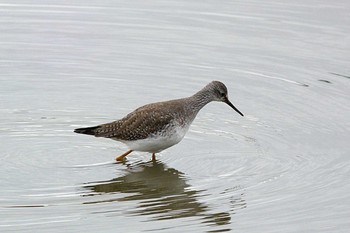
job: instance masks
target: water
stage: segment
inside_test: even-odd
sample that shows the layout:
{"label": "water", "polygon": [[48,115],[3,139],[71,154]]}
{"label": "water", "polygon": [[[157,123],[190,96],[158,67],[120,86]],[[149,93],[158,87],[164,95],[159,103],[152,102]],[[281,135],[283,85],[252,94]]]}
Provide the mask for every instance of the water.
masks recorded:
{"label": "water", "polygon": [[[135,1],[131,2],[115,1],[66,1],[54,4],[49,1],[8,1],[0,0],[0,138],[1,142],[0,155],[0,232],[11,232],[201,232],[348,232],[350,212],[350,164],[348,143],[350,134],[350,77],[349,62],[350,4],[346,1],[329,2],[324,0],[310,1],[208,1],[200,3],[191,1]],[[133,109],[147,103],[191,95],[212,80],[220,80],[228,86],[231,101],[245,114],[244,118],[222,103],[210,103],[199,114],[182,143],[159,154],[157,162],[150,162],[151,156],[146,153],[132,153],[124,164],[115,164],[113,159],[127,150],[124,145],[110,140],[73,134],[74,128],[108,122],[122,117]]]}

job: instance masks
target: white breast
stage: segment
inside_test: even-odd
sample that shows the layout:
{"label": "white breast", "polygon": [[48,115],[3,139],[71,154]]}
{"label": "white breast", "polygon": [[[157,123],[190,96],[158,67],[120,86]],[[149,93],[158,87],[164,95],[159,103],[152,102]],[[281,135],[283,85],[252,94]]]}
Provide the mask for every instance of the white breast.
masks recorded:
{"label": "white breast", "polygon": [[189,128],[190,124],[183,126],[175,125],[169,126],[166,130],[166,132],[161,132],[150,137],[145,139],[130,141],[120,141],[127,145],[130,150],[137,151],[148,152],[153,153],[157,153],[178,143],[181,141],[187,132]]}

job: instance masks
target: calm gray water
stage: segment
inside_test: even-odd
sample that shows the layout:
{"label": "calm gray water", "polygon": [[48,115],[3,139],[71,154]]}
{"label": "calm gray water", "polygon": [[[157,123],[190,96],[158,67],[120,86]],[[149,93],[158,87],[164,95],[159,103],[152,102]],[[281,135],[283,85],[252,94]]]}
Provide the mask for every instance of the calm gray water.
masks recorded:
{"label": "calm gray water", "polygon": [[[259,232],[350,232],[350,122],[350,32],[349,1],[304,0],[290,1],[147,1],[48,1],[0,0],[0,186],[0,232]],[[120,118],[137,107],[147,103],[191,95],[212,80],[220,80],[227,85],[231,101],[245,114],[243,118],[223,103],[211,103],[202,110],[181,143],[159,154],[155,163],[149,154],[136,152],[130,155],[124,164],[114,164],[114,158],[127,150],[124,145],[110,140],[79,135],[72,132],[74,128],[104,123]]]}

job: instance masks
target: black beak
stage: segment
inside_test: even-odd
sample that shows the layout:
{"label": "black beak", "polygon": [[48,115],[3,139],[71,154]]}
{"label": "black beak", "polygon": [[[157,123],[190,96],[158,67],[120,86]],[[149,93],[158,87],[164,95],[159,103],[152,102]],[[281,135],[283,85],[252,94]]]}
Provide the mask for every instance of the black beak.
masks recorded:
{"label": "black beak", "polygon": [[227,97],[226,97],[224,101],[226,103],[231,107],[238,113],[242,116],[244,116],[243,113],[242,113],[229,101]]}

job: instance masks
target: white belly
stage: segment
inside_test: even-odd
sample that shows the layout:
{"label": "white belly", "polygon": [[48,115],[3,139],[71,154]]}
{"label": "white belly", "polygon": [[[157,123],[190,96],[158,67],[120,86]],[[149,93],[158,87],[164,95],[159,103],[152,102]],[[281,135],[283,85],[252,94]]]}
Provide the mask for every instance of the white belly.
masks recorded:
{"label": "white belly", "polygon": [[171,127],[171,129],[168,129],[167,133],[162,133],[158,134],[146,139],[130,141],[120,141],[127,145],[130,150],[137,151],[148,152],[153,153],[157,153],[178,143],[182,140],[189,128],[189,124],[188,126],[180,127]]}

